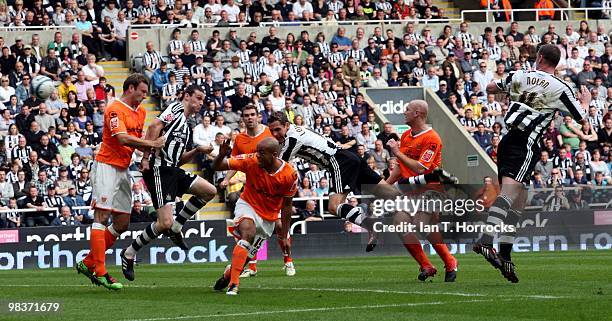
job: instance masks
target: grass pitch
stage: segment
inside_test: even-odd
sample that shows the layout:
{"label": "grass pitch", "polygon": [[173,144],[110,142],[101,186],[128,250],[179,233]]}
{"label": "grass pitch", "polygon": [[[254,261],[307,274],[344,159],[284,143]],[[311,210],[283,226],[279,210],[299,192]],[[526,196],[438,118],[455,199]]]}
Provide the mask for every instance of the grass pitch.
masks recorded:
{"label": "grass pitch", "polygon": [[[73,269],[0,271],[0,320],[44,319],[49,320],[250,320],[445,320],[612,320],[612,251],[559,252],[514,254],[520,284],[510,284],[478,255],[470,254],[457,256],[460,263],[457,283],[443,283],[443,272],[431,282],[421,283],[416,278],[418,268],[410,257],[369,257],[296,260],[297,276],[289,278],[283,274],[281,261],[260,261],[258,276],[241,281],[240,295],[234,298],[212,290],[212,286],[223,270],[224,264],[207,264],[136,266],[136,281],[130,282],[123,279],[119,267],[111,266],[108,271],[126,285],[122,291],[113,292],[92,285]],[[7,313],[7,302],[62,302],[61,312],[44,314]],[[431,259],[442,270],[442,265],[437,257]]]}

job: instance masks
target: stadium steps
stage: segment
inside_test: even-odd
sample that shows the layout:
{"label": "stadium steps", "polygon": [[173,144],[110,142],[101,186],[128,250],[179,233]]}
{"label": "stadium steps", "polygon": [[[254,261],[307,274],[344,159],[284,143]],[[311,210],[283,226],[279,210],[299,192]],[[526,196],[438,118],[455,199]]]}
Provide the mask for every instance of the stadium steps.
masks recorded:
{"label": "stadium steps", "polygon": [[456,7],[453,1],[435,1],[431,3],[438,7],[443,9],[445,13],[445,16],[449,18],[457,19],[461,18],[460,10]]}
{"label": "stadium steps", "polygon": [[[131,72],[125,61],[107,61],[107,62],[98,62],[104,69],[107,82],[115,88],[115,92],[117,97],[121,96],[123,89],[122,90],[123,81],[128,77]],[[230,217],[230,213],[225,208],[225,204],[220,202],[217,196],[198,213],[197,219],[205,219],[209,220],[218,219],[225,219]],[[150,96],[143,102],[143,106],[147,111],[147,115],[145,125],[145,131],[150,122],[158,115],[162,112],[156,109],[158,102]],[[190,163],[182,166],[183,169],[197,175],[201,175],[201,171],[199,171],[196,163]],[[190,195],[184,195],[182,200],[186,201],[192,196]]]}

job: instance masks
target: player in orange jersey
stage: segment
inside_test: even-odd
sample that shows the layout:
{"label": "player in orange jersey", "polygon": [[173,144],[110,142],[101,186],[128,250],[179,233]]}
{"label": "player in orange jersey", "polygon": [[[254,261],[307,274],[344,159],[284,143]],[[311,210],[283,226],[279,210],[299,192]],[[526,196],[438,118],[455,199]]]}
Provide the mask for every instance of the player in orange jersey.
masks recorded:
{"label": "player in orange jersey", "polygon": [[[124,287],[108,274],[105,267],[105,253],[107,249],[111,248],[118,236],[128,229],[132,202],[130,182],[127,171],[135,148],[161,148],[166,140],[162,137],[155,140],[149,140],[141,139],[147,111],[139,105],[147,97],[149,81],[144,75],[136,73],[129,76],[123,83],[123,95],[118,99],[112,102],[105,110],[102,143],[93,166],[91,178],[93,190],[92,205],[95,211],[90,237],[90,252],[84,260],[77,263],[76,268],[78,272],[85,275],[96,285],[102,285],[108,289],[118,290]],[[105,225],[112,214],[112,224],[107,227]]]}
{"label": "player in orange jersey", "polygon": [[[404,132],[399,143],[392,139],[387,144],[397,158],[399,165],[391,174],[387,182],[392,184],[398,181],[412,186],[426,183],[425,176],[441,165],[442,141],[434,129],[426,125],[428,106],[424,100],[413,100],[408,104],[404,113],[406,123],[412,128]],[[407,233],[400,236],[406,248],[419,264],[421,269],[418,277],[422,282],[438,273],[436,269],[431,263],[424,252],[418,239],[414,233]],[[443,242],[440,232],[430,232],[426,237],[444,262],[446,272],[445,281],[452,282],[456,279],[457,262]],[[438,219],[430,214],[420,212],[414,219],[425,220],[424,224],[437,223]],[[405,213],[397,213],[395,219],[401,221],[411,220],[410,216]],[[427,188],[420,190],[421,193],[425,193]]]}
{"label": "player in orange jersey", "polygon": [[[259,113],[255,105],[249,104],[242,108],[242,120],[245,122],[246,132],[240,134],[236,137],[231,154],[233,156],[244,154],[256,153],[256,145],[266,137],[273,137],[267,126],[259,123]],[[280,249],[284,259],[284,269],[287,276],[294,276],[296,272],[291,256],[291,244],[289,235],[281,235],[280,233],[282,226],[280,219],[275,223],[275,231]],[[241,277],[247,277],[256,276],[257,272],[257,256],[255,255],[249,262],[248,268],[244,269]],[[234,175],[236,171],[230,170],[220,185],[223,189]]]}
{"label": "player in orange jersey", "polygon": [[282,223],[282,235],[287,235],[292,213],[292,200],[297,190],[298,174],[292,166],[278,157],[281,150],[279,143],[273,138],[265,138],[256,145],[256,154],[239,155],[226,160],[230,149],[228,140],[220,146],[219,154],[213,162],[213,169],[218,171],[227,170],[243,171],[246,175],[245,187],[235,207],[234,229],[233,234],[238,240],[233,252],[231,265],[227,267],[220,279],[215,283],[214,290],[221,290],[227,288],[226,295],[237,295],[240,276],[249,258],[254,256],[263,242],[273,234],[280,210]]}

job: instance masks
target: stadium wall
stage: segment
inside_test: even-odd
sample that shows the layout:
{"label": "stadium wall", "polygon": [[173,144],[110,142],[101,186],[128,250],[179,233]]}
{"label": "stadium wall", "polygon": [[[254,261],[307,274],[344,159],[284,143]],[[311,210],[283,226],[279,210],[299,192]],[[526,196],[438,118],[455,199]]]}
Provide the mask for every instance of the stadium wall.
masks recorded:
{"label": "stadium wall", "polygon": [[388,121],[395,125],[403,125],[405,105],[416,99],[422,99],[428,102],[429,108],[428,122],[439,134],[443,142],[442,159],[444,168],[457,176],[462,184],[480,184],[485,176],[497,177],[496,165],[484,151],[461,125],[444,104],[431,90],[420,87],[399,87],[397,88],[375,89],[361,89],[367,101],[373,106],[379,120],[383,123]]}
{"label": "stadium wall", "polygon": [[[518,224],[517,237],[513,251],[526,252],[582,250],[610,250],[612,246],[612,211],[581,210],[581,211],[547,212],[526,212]],[[0,270],[26,269],[73,268],[76,261],[81,260],[88,253],[90,228],[85,226],[75,227],[62,226],[0,230]],[[394,233],[379,234],[379,244],[374,252],[366,254],[364,250],[367,239],[367,233],[349,233],[344,230],[344,223],[340,220],[328,220],[320,222],[298,222],[293,224],[292,249],[295,259],[305,258],[405,255],[405,250]],[[184,231],[190,246],[188,251],[181,250],[164,237],[156,239],[139,253],[139,259],[141,264],[165,264],[227,262],[231,255],[235,240],[227,235],[226,220],[217,221],[191,221],[186,224]],[[148,223],[137,223],[130,226],[129,230],[123,233],[113,248],[106,252],[107,265],[121,265],[120,250],[128,246]],[[478,237],[478,233],[469,232],[458,235],[444,234],[453,253],[467,253],[471,251],[469,245]],[[258,255],[258,260],[273,259],[280,259],[281,255],[276,241],[265,243]],[[476,213],[469,220],[483,221],[482,213]],[[432,255],[436,253],[429,245],[425,245],[425,250]]]}

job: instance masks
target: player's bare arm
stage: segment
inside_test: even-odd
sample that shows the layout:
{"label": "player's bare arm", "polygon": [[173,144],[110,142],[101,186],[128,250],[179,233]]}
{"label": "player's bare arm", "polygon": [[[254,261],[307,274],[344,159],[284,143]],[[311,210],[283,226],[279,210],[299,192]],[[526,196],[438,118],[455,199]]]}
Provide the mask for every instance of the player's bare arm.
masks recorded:
{"label": "player's bare arm", "polygon": [[[151,123],[148,128],[144,140],[147,141],[154,141],[158,139],[162,138],[163,140],[162,144],[157,147],[162,147],[165,142],[165,138],[159,136],[164,126],[163,122],[159,119],[155,118]],[[141,171],[145,171],[149,169],[149,162],[148,162],[151,151],[151,147],[147,148],[143,148],[143,155],[141,163]],[[143,147],[148,147],[147,145]]]}
{"label": "player's bare arm", "polygon": [[392,139],[387,142],[387,146],[389,146],[392,152],[397,158],[401,163],[408,167],[413,171],[419,174],[423,174],[427,169],[422,164],[415,160],[410,158],[401,152],[399,148],[399,143],[393,139]]}
{"label": "player's bare arm", "polygon": [[180,166],[191,161],[197,154],[209,154],[211,153],[213,149],[212,145],[207,145],[209,146],[199,146],[190,150],[190,151],[184,153],[181,157],[181,159],[178,165]]}
{"label": "player's bare arm", "polygon": [[291,220],[293,212],[293,197],[285,197],[283,201],[283,206],[281,210],[281,231],[280,235],[276,235],[281,239],[284,240],[287,238],[290,226],[291,226]]}
{"label": "player's bare arm", "polygon": [[230,170],[228,161],[226,161],[226,157],[229,153],[231,149],[230,144],[230,140],[225,140],[220,146],[218,155],[214,158],[212,166],[213,170],[217,171],[221,171]]}

